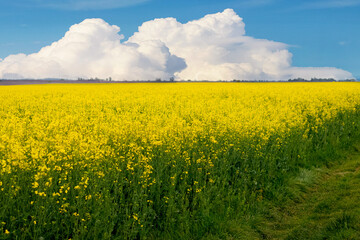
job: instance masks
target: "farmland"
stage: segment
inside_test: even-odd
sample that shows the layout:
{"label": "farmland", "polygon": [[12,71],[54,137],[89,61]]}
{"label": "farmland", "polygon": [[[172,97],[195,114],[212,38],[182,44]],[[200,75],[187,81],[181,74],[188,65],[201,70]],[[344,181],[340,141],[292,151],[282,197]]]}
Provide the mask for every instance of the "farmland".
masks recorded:
{"label": "farmland", "polygon": [[345,148],[359,138],[360,118],[360,85],[356,83],[199,83],[150,84],[63,84],[16,86],[4,86],[0,88],[0,239],[14,238],[25,239],[108,239],[112,238],[129,239],[199,239],[207,235],[222,231],[221,223],[256,212],[257,207],[264,202],[277,202],[286,196],[286,189],[289,179],[297,175],[300,170],[326,165],[337,156],[338,151]]}

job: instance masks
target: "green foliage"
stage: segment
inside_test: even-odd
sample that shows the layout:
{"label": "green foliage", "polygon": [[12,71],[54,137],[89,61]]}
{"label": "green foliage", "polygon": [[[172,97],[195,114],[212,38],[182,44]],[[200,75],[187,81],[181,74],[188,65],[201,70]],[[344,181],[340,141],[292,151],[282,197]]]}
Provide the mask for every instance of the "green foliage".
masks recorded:
{"label": "green foliage", "polygon": [[[271,235],[259,225],[258,220],[266,216],[271,220],[278,220],[282,214],[264,210],[278,205],[303,201],[304,195],[321,174],[321,170],[314,170],[331,164],[340,155],[340,151],[359,138],[360,120],[360,107],[350,94],[345,99],[350,107],[344,108],[333,99],[331,101],[322,93],[310,100],[303,102],[302,98],[291,98],[293,94],[287,93],[281,98],[267,94],[267,86],[249,95],[254,98],[248,106],[242,106],[241,88],[234,91],[227,86],[222,89],[213,89],[213,85],[202,85],[192,94],[189,87],[181,90],[165,88],[153,95],[143,87],[139,87],[140,93],[105,88],[98,90],[96,99],[90,99],[89,91],[70,87],[48,91],[44,85],[45,92],[38,95],[37,90],[28,96],[19,94],[15,100],[8,100],[9,108],[1,106],[0,119],[2,123],[0,153],[1,158],[0,193],[0,239],[166,239],[227,239],[253,236],[264,238]],[[353,215],[346,212],[340,216],[334,216],[333,221],[324,227],[326,234],[342,228],[342,236],[351,236],[357,229]],[[301,227],[293,229],[289,236],[305,236],[306,232]],[[325,201],[316,205],[316,212],[323,213],[330,203]],[[352,190],[348,182],[344,181],[338,186],[345,191]],[[289,108],[278,117],[282,104]],[[26,98],[39,101],[30,103],[18,99]],[[120,93],[129,95],[114,98],[109,97],[109,91],[113,97]],[[319,101],[311,107],[307,106],[313,101]],[[1,95],[4,101],[12,97]],[[294,114],[290,121],[287,114]],[[50,98],[53,104],[46,105]],[[260,108],[256,103],[264,103]],[[272,90],[278,94],[282,91]],[[282,232],[290,226],[285,226]]]}

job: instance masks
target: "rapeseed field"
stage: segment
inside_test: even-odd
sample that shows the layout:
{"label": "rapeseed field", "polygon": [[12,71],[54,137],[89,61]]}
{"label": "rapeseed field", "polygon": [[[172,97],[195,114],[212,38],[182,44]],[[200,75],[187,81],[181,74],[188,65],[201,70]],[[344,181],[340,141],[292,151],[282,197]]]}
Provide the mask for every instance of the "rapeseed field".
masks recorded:
{"label": "rapeseed field", "polygon": [[308,168],[325,164],[333,159],[338,149],[346,147],[353,141],[359,138],[360,116],[360,85],[356,83],[177,83],[170,84],[63,84],[0,87],[0,239],[199,239],[220,229],[218,224],[256,211],[256,206],[264,201],[277,201],[289,178],[296,175],[300,168]]}

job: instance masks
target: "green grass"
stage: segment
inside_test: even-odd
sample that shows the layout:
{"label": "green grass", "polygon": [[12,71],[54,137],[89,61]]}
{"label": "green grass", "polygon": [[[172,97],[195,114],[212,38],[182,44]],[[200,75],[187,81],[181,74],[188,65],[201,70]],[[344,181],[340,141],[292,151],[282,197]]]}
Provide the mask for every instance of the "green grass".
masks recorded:
{"label": "green grass", "polygon": [[327,167],[309,169],[302,169],[297,176],[290,181],[286,191],[284,191],[283,199],[276,203],[272,202],[264,202],[255,213],[239,220],[234,220],[225,227],[222,235],[210,235],[205,238],[212,239],[299,239],[360,239],[360,146],[359,143],[354,149],[343,153],[343,157],[334,162]]}

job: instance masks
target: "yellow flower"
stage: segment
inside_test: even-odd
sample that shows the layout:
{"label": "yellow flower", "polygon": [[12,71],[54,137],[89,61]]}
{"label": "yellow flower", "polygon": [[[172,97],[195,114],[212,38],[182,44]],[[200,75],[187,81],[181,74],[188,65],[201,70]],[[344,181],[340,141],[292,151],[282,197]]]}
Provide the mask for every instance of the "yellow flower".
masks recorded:
{"label": "yellow flower", "polygon": [[32,185],[33,188],[38,188],[39,185],[38,182],[36,182],[32,183],[33,187]]}

